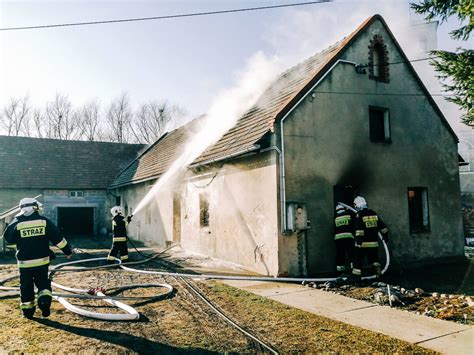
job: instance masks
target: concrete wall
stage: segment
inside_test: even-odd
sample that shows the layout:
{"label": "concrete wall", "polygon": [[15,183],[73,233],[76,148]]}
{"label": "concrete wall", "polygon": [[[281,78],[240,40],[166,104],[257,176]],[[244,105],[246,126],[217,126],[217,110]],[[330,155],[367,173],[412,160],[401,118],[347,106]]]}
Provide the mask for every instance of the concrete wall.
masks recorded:
{"label": "concrete wall", "polygon": [[[219,169],[203,172],[190,177],[186,181],[183,193],[181,211],[182,216],[181,235],[181,243],[184,249],[218,258],[241,265],[260,274],[276,276],[279,272],[278,255],[278,226],[279,222],[277,200],[277,166],[273,153],[268,152],[243,159],[231,164],[225,164]],[[200,194],[206,195],[209,203],[209,227],[200,227]]]}
{"label": "concrete wall", "polygon": [[[307,98],[293,111],[284,124],[287,199],[305,202],[312,227],[308,232],[308,266],[310,273],[334,271],[333,214],[333,186],[341,184],[358,186],[361,194],[367,198],[370,207],[379,212],[391,231],[390,247],[394,264],[453,256],[463,255],[463,246],[456,141],[443,124],[437,113],[422,93],[419,85],[405,64],[390,65],[390,84],[369,80],[368,74],[357,74],[351,64],[338,64],[316,89],[314,101]],[[430,233],[410,234],[409,227],[407,187],[428,187],[430,222]],[[344,59],[364,64],[368,62],[368,45],[374,34],[381,34],[387,44],[390,63],[403,60],[380,23],[376,21],[342,54]],[[369,138],[369,104],[390,109],[390,118],[392,143],[372,143]]]}
{"label": "concrete wall", "polygon": [[107,212],[107,197],[106,190],[78,190],[83,192],[83,197],[69,197],[69,190],[44,190],[42,198],[43,204],[43,214],[57,224],[57,207],[85,207],[94,208],[94,234],[98,234],[102,228],[109,228],[109,221],[110,219]]}

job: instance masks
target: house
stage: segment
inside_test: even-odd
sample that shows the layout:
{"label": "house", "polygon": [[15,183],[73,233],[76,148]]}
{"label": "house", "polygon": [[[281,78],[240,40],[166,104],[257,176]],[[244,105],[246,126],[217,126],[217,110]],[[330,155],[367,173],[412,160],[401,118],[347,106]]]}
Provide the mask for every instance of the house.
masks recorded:
{"label": "house", "polygon": [[[136,215],[130,231],[132,236],[149,244],[179,243],[185,250],[233,262],[264,275],[312,275],[334,271],[333,217],[335,204],[339,200],[350,204],[355,194],[362,194],[385,221],[391,232],[390,249],[393,266],[463,256],[463,244],[457,145],[458,139],[405,55],[382,17],[376,15],[368,19],[346,38],[285,72],[267,89],[263,95],[218,142],[208,147],[172,185],[160,190],[148,208]],[[187,139],[192,139],[194,130],[199,128],[199,119],[165,135],[120,173],[110,187],[130,213],[183,149]]]}
{"label": "house", "polygon": [[6,136],[0,136],[0,165],[2,169],[0,176],[0,213],[16,206],[21,198],[40,196],[38,200],[42,202],[44,206],[43,214],[57,224],[60,229],[65,235],[78,234],[97,234],[107,228],[111,229],[109,210],[110,206],[116,203],[115,198],[107,193],[107,189],[117,174],[121,170],[143,150],[145,146],[140,144],[123,144],[104,142],[93,142]]}

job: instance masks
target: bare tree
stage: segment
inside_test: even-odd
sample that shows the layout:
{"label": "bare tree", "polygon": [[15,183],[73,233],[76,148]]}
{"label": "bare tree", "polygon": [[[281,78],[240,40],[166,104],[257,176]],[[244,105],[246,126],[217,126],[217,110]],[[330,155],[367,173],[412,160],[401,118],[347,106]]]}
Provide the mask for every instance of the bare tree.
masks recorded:
{"label": "bare tree", "polygon": [[77,112],[77,118],[80,123],[81,130],[83,138],[89,141],[94,141],[99,140],[102,136],[101,126],[100,107],[99,100],[95,99],[84,104]]}
{"label": "bare tree", "polygon": [[184,114],[184,110],[176,105],[171,105],[165,101],[160,103],[156,101],[152,101],[141,105],[134,117],[132,128],[132,132],[136,140],[136,141],[144,143],[151,144],[157,140],[164,132],[166,125],[172,120],[181,118]]}
{"label": "bare tree", "polygon": [[41,109],[35,109],[33,112],[32,125],[35,132],[34,136],[35,135],[40,138],[50,138],[51,136],[52,135],[48,134],[48,130],[44,120],[43,119],[44,115]]}
{"label": "bare tree", "polygon": [[67,96],[57,92],[54,100],[46,104],[46,108],[44,118],[47,122],[45,124],[50,127],[47,130],[50,134],[52,138],[57,138],[67,140],[80,138],[81,132],[79,122],[77,122],[77,118],[74,114],[72,105]]}
{"label": "bare tree", "polygon": [[124,93],[112,101],[108,109],[106,116],[106,120],[108,131],[108,138],[112,141],[122,143],[126,143],[130,140],[132,112],[131,111],[128,95]]}
{"label": "bare tree", "polygon": [[28,94],[23,97],[17,98],[11,98],[9,102],[4,106],[2,115],[0,117],[0,128],[6,131],[6,134],[10,136],[18,136],[22,134],[29,135],[29,131],[28,129],[29,125],[30,115],[31,108]]}

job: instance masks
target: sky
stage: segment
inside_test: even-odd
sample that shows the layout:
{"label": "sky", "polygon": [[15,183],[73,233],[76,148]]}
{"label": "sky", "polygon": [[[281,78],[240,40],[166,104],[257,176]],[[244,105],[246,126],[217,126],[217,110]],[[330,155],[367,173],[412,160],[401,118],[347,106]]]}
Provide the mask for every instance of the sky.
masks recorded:
{"label": "sky", "polygon": [[[426,58],[427,47],[435,45],[440,49],[453,50],[457,47],[474,47],[472,41],[462,43],[451,40],[447,32],[459,26],[457,20],[453,19],[439,27],[437,37],[427,41],[421,29],[421,16],[410,14],[407,0],[374,0],[362,1],[342,0],[328,3],[248,12],[147,21],[15,31],[0,31],[0,108],[12,97],[20,97],[28,94],[33,104],[41,108],[58,93],[66,94],[75,107],[97,98],[105,107],[112,99],[126,92],[135,106],[150,100],[167,101],[185,108],[188,119],[209,111],[221,94],[235,87],[255,57],[273,64],[272,70],[282,71],[327,47],[350,33],[368,17],[376,13],[383,16],[410,59]],[[295,3],[304,0],[219,0],[93,1],[64,1],[0,1],[0,28],[170,15]],[[431,93],[442,92],[427,61],[414,64]],[[436,98],[456,132],[462,129],[457,108]]]}

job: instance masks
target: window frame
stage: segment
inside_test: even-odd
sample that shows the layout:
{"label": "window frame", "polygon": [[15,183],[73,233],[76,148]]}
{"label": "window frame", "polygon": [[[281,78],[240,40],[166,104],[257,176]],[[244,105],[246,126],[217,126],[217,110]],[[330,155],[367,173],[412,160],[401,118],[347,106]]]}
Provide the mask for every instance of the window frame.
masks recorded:
{"label": "window frame", "polygon": [[[381,143],[388,144],[392,143],[392,134],[391,125],[390,112],[389,108],[377,106],[369,105],[369,138],[372,143]],[[383,126],[384,136],[383,140],[375,140],[373,137],[372,126],[371,111],[383,112]],[[388,129],[388,135],[386,134]]]}
{"label": "window frame", "polygon": [[[428,188],[421,186],[415,186],[411,187],[407,187],[408,219],[409,217],[409,229],[411,234],[428,233],[431,231],[430,222],[429,199]],[[414,225],[414,219],[412,209],[413,204],[410,199],[410,190],[415,192],[415,198],[417,193],[421,194],[420,198],[421,202],[421,225]]]}
{"label": "window frame", "polygon": [[69,190],[69,198],[83,198],[84,196],[84,191],[82,190]]}

